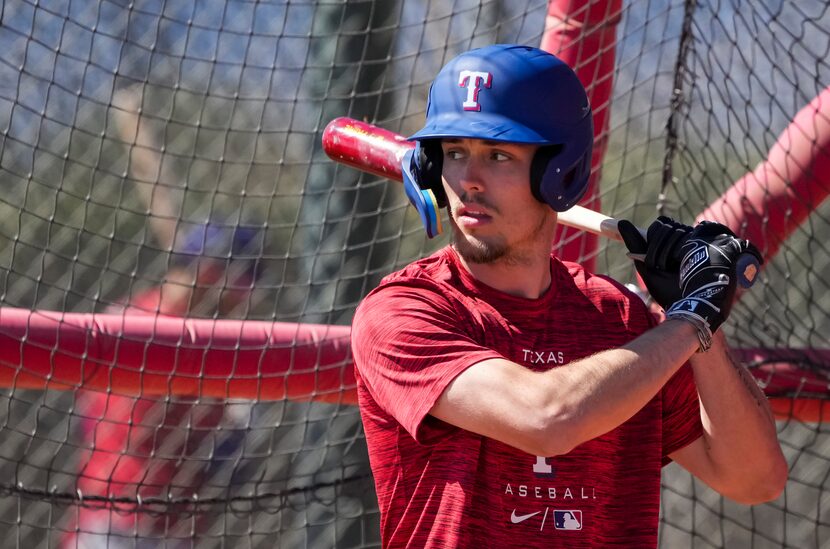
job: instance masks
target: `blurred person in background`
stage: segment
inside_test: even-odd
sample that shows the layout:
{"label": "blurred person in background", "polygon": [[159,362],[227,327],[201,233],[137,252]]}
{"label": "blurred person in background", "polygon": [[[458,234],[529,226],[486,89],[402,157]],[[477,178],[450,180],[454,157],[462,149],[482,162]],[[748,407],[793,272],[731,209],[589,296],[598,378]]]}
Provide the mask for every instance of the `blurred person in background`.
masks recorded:
{"label": "blurred person in background", "polygon": [[[80,498],[87,498],[72,515],[72,524],[62,542],[62,547],[150,547],[162,543],[175,546],[192,545],[192,534],[204,529],[187,506],[172,505],[168,500],[189,500],[198,489],[239,448],[239,426],[247,424],[250,406],[234,404],[196,397],[138,397],[91,391],[78,391],[76,413],[80,419],[79,440],[83,450],[77,487]],[[123,303],[108,307],[107,313],[129,315],[156,315],[209,318],[246,317],[249,308],[252,290],[261,266],[262,232],[252,228],[206,223],[180,230],[173,249],[168,270],[159,284],[127,298]],[[139,511],[133,503],[122,504],[100,501],[101,497],[132,502],[151,502]]]}

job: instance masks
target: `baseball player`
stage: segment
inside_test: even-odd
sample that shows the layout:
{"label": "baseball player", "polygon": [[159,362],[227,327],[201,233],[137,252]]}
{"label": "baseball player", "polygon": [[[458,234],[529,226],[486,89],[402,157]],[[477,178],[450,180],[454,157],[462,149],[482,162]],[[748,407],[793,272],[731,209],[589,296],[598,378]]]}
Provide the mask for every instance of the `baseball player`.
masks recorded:
{"label": "baseball player", "polygon": [[783,489],[788,473],[765,397],[746,370],[729,357],[719,327],[727,320],[736,290],[735,264],[744,253],[762,261],[757,249],[721,225],[707,222],[691,228],[666,218],[657,219],[644,239],[629,223],[620,226],[631,252],[643,257],[637,267],[656,300],[666,309],[666,320],[658,325],[642,301],[620,284],[551,255],[558,213],[576,204],[587,188],[593,139],[592,116],[584,88],[571,69],[553,55],[528,46],[498,45],[466,52],[446,64],[430,88],[425,126],[411,137],[418,146],[404,161],[405,187],[430,236],[442,231],[440,209],[446,207],[452,244],[388,277],[364,299],[354,316],[352,338],[360,405],[381,514],[383,547],[655,547],[657,538],[661,467],[674,460],[727,498],[749,504],[776,499]]}

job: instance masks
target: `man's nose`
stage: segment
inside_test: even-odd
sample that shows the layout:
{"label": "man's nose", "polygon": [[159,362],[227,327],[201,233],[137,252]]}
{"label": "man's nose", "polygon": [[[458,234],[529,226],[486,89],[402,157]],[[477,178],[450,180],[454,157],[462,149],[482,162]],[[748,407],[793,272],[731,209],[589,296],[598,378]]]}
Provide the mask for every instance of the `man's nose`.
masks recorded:
{"label": "man's nose", "polygon": [[461,175],[460,183],[462,188],[465,192],[476,191],[480,192],[484,190],[483,175],[483,167],[481,161],[474,156],[471,155],[465,164],[464,169]]}

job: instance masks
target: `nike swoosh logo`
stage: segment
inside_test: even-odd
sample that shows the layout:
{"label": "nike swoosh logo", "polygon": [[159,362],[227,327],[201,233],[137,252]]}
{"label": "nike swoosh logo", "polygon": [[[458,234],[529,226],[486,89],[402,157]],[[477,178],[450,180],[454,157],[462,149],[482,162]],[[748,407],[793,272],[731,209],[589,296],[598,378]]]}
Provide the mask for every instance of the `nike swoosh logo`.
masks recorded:
{"label": "nike swoosh logo", "polygon": [[515,508],[511,515],[511,522],[515,524],[520,523],[540,513],[542,511],[539,511],[523,515],[517,515]]}

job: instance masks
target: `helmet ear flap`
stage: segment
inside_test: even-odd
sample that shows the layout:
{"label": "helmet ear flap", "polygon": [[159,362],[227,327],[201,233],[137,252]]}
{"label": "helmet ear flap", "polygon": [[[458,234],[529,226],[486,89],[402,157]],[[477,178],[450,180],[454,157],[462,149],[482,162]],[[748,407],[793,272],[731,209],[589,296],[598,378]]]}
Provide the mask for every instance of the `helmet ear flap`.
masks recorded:
{"label": "helmet ear flap", "polygon": [[406,152],[401,160],[402,177],[406,194],[410,202],[418,211],[428,237],[432,238],[443,232],[440,209],[447,205],[446,195],[443,188],[442,176],[443,151],[439,140],[416,141],[416,147]]}
{"label": "helmet ear flap", "polygon": [[590,178],[593,138],[593,125],[590,117],[573,133],[568,141],[562,144],[539,147],[531,164],[531,172],[530,176],[532,193],[539,200],[558,212],[566,211],[578,203],[587,190]]}
{"label": "helmet ear flap", "polygon": [[558,145],[552,145],[548,146],[542,146],[538,148],[531,163],[530,172],[530,179],[531,191],[534,197],[540,202],[547,203],[541,191],[542,183],[545,173],[551,160],[563,148]]}
{"label": "helmet ear flap", "polygon": [[436,200],[438,206],[443,209],[447,204],[446,195],[444,191],[442,179],[443,157],[443,150],[441,146],[441,141],[437,139],[425,140],[417,142],[415,152],[418,156],[416,163],[417,175],[420,186],[425,190],[431,190]]}

